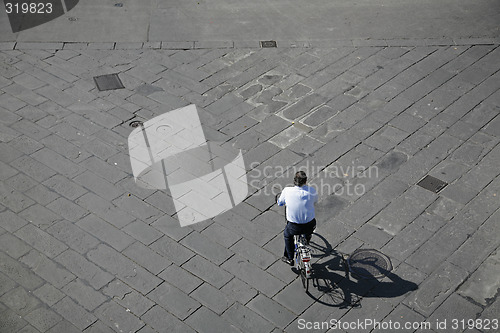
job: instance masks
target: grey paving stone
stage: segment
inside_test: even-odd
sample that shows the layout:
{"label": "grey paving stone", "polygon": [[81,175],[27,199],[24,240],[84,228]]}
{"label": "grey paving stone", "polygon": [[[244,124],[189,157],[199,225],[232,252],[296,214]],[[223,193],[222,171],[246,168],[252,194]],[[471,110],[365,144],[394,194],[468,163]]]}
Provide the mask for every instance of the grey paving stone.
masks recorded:
{"label": "grey paving stone", "polygon": [[[269,240],[273,238],[272,231],[271,229],[265,226],[259,226],[252,223],[246,218],[232,212],[233,211],[228,211],[214,218],[215,221],[228,228],[232,231],[253,242],[258,245],[262,245],[266,244]],[[273,204],[274,198],[271,199],[270,204],[271,206]]]}
{"label": "grey paving stone", "polygon": [[133,216],[138,218],[147,223],[150,223],[157,220],[162,214],[159,210],[134,196],[127,196],[123,195],[112,202],[119,208]]}
{"label": "grey paving stone", "polygon": [[96,216],[91,214],[77,221],[76,225],[83,229],[102,241],[110,245],[119,251],[123,251],[127,247],[134,242],[133,238],[126,235],[126,234],[115,227]]}
{"label": "grey paving stone", "polygon": [[9,233],[0,235],[0,249],[14,259],[18,259],[32,249],[28,244],[16,237]]}
{"label": "grey paving stone", "polygon": [[468,168],[467,166],[461,163],[455,162],[448,159],[445,159],[433,168],[428,174],[444,181],[448,183],[452,183],[462,175],[467,172]]}
{"label": "grey paving stone", "polygon": [[181,228],[178,220],[167,215],[164,215],[150,225],[160,231],[169,237],[177,241],[181,239],[191,232],[193,229],[182,227]]}
{"label": "grey paving stone", "polygon": [[168,213],[172,215],[176,212],[175,209],[172,198],[166,193],[162,191],[154,191],[150,189],[144,189],[138,186],[133,178],[129,178],[127,177],[116,183],[116,186],[121,189],[123,189],[123,194],[133,194],[139,198],[159,209]]}
{"label": "grey paving stone", "polygon": [[97,321],[83,331],[83,332],[88,333],[111,333],[116,332],[116,331],[105,324],[101,320],[97,320]]}
{"label": "grey paving stone", "polygon": [[[466,297],[483,306],[488,305],[495,297],[498,287],[498,281],[493,277],[498,274],[500,258],[499,251],[491,254],[467,280],[462,284],[458,290],[458,294],[464,297]],[[472,317],[463,317],[466,318],[474,318]]]}
{"label": "grey paving stone", "polygon": [[471,166],[477,164],[483,152],[483,148],[478,145],[468,144],[464,144],[452,153],[451,159]]}
{"label": "grey paving stone", "polygon": [[274,325],[270,323],[266,320],[257,314],[253,311],[237,302],[235,302],[222,316],[225,320],[231,323],[243,332],[272,332]]}
{"label": "grey paving stone", "polygon": [[[209,333],[224,332],[241,332],[236,327],[220,317],[210,310],[205,307],[200,307],[197,311],[186,320],[186,323],[192,327],[197,331]],[[205,324],[210,321],[211,325],[209,327]]]}
{"label": "grey paving stone", "polygon": [[269,142],[283,149],[291,145],[292,144],[304,135],[304,131],[303,131],[296,126],[291,126],[269,139],[268,143]]}
{"label": "grey paving stone", "polygon": [[50,234],[76,251],[82,254],[95,247],[99,244],[98,240],[72,223],[67,221],[59,221],[45,230]]}
{"label": "grey paving stone", "polygon": [[[211,262],[198,255],[195,255],[188,261],[182,265],[182,268],[194,274],[194,276],[202,279],[214,286],[220,288],[230,281],[234,277],[226,271],[222,269],[218,266]],[[170,275],[170,271],[172,268],[175,272],[174,266],[162,273],[161,277],[165,278]],[[199,284],[195,278],[195,284],[191,287],[190,285],[189,289],[193,288]],[[175,283],[173,280],[172,283],[182,290],[188,291],[182,288]],[[171,281],[168,277],[166,280]]]}
{"label": "grey paving stone", "polygon": [[100,292],[95,291],[94,288],[90,287],[82,282],[80,279],[75,279],[69,283],[61,289],[65,294],[71,297],[78,303],[85,308],[90,311],[92,311],[102,304],[104,302],[108,300],[108,297],[105,296]]}
{"label": "grey paving stone", "polygon": [[54,192],[50,190],[45,186],[40,184],[38,184],[38,185],[26,191],[25,194],[29,197],[36,201],[41,205],[44,206],[52,202],[60,196]]}
{"label": "grey paving stone", "polygon": [[291,312],[282,306],[278,303],[272,300],[261,294],[260,294],[248,303],[248,307],[256,312],[277,326],[281,328],[285,328],[289,324],[295,319],[295,315]]}
{"label": "grey paving stone", "polygon": [[193,232],[182,239],[180,243],[218,265],[222,264],[225,261],[232,255],[232,252],[220,245],[211,241],[197,232]]}
{"label": "grey paving stone", "polygon": [[34,204],[35,202],[20,192],[8,186],[3,182],[0,185],[0,203],[12,210],[13,212],[18,213],[30,206]]}
{"label": "grey paving stone", "polygon": [[443,217],[446,220],[450,220],[462,209],[464,205],[446,197],[442,197],[437,200],[430,206],[428,210],[436,215]]}
{"label": "grey paving stone", "polygon": [[75,222],[82,218],[84,216],[88,214],[88,211],[77,205],[65,198],[60,197],[48,204],[46,207],[53,211],[57,214],[70,221]]}
{"label": "grey paving stone", "polygon": [[178,265],[181,265],[195,255],[193,252],[184,246],[175,241],[171,238],[167,236],[164,236],[152,244],[151,243],[151,248],[160,254]]}
{"label": "grey paving stone", "polygon": [[382,298],[394,307],[402,303],[405,299],[410,297],[418,290],[419,286],[428,276],[428,275],[417,269],[403,262],[399,264],[394,258],[391,258],[392,264],[397,267],[386,277],[381,280],[381,283],[377,284],[365,297]]}
{"label": "grey paving stone", "polygon": [[[475,304],[470,302],[456,294],[451,294],[449,298],[428,318],[428,321],[435,323],[438,319],[441,323],[446,320],[447,324],[446,330],[439,330],[445,332],[449,332],[456,331],[456,329],[453,329],[453,320],[459,320],[457,321],[465,320],[466,322],[470,319],[477,318],[478,314],[482,312],[482,308]],[[459,326],[458,331],[463,328]]]}
{"label": "grey paving stone", "polygon": [[400,260],[405,260],[409,256],[430,238],[433,233],[431,231],[427,230],[421,225],[415,222],[413,222],[405,228],[400,232],[381,249],[386,254],[392,257],[398,258]]}
{"label": "grey paving stone", "polygon": [[119,329],[131,332],[135,332],[144,326],[144,322],[139,319],[119,305],[113,301],[104,304],[97,310],[97,315],[102,322],[107,325],[114,330]]}
{"label": "grey paving stone", "polygon": [[3,94],[1,95],[0,96],[0,101],[2,105],[2,107],[12,112],[14,112],[27,105],[25,103],[9,94]]}
{"label": "grey paving stone", "polygon": [[127,312],[131,312],[137,316],[141,316],[146,312],[152,307],[154,306],[154,302],[148,299],[119,280],[116,279],[107,286],[102,290],[103,294],[104,294],[112,298],[116,302],[125,308]]}
{"label": "grey paving stone", "polygon": [[2,120],[0,121],[6,125],[10,125],[21,119],[21,116],[17,114],[0,107],[0,115]]}
{"label": "grey paving stone", "polygon": [[114,187],[111,183],[89,171],[85,171],[85,172],[81,174],[74,178],[75,182],[85,187],[89,190],[108,200],[112,200],[118,197],[122,192]]}
{"label": "grey paving stone", "polygon": [[57,288],[61,288],[74,279],[75,279],[75,275],[65,269],[52,260],[36,250],[33,250],[29,253],[21,258],[21,263],[22,262],[31,268],[32,271],[50,283]]}
{"label": "grey paving stone", "polygon": [[249,169],[253,169],[254,168],[280,151],[280,149],[274,145],[267,142],[263,142],[263,143],[248,151],[244,156]]}
{"label": "grey paving stone", "polygon": [[22,317],[26,316],[28,314],[36,308],[41,303],[27,291],[22,287],[20,286],[8,292],[1,297],[0,296],[0,301],[7,306],[17,314]]}
{"label": "grey paving stone", "polygon": [[138,242],[136,242],[126,248],[122,253],[151,272],[156,275],[162,271],[172,263],[165,258],[159,255],[152,250],[148,247]]}
{"label": "grey paving stone", "polygon": [[294,120],[304,115],[310,111],[310,110],[327,102],[328,99],[320,95],[314,93],[307,96],[295,104],[285,109],[283,112],[284,115],[287,119]]}
{"label": "grey paving stone", "polygon": [[92,212],[99,217],[105,221],[110,223],[118,228],[120,228],[126,225],[135,220],[135,217],[128,214],[119,209],[115,206],[109,202],[105,202],[102,198],[92,193],[88,193],[74,201],[79,205]]}
{"label": "grey paving stone", "polygon": [[232,303],[226,296],[225,294],[216,288],[207,283],[204,283],[191,293],[190,292],[190,296],[199,301],[203,305],[215,312],[216,314],[220,315],[227,310]]}
{"label": "grey paving stone", "polygon": [[363,241],[366,245],[376,249],[380,248],[386,244],[392,239],[392,235],[390,235],[384,231],[377,228],[368,224],[365,224],[353,234],[353,236]]}
{"label": "grey paving stone", "polygon": [[261,268],[264,269],[268,268],[271,264],[275,262],[276,256],[273,254],[252,243],[245,239],[242,239],[230,248],[231,250],[240,255]]}
{"label": "grey paving stone", "polygon": [[87,190],[65,177],[60,175],[54,175],[54,176],[46,180],[43,184],[47,186],[50,189],[64,196],[70,200],[74,200],[87,192]]}
{"label": "grey paving stone", "polygon": [[224,263],[221,267],[258,290],[270,296],[274,295],[283,288],[283,284],[278,279],[249,262],[236,254]]}
{"label": "grey paving stone", "polygon": [[61,155],[47,148],[44,148],[32,154],[32,157],[36,160],[44,164],[58,173],[64,176],[71,178],[84,171],[84,168],[72,162]]}
{"label": "grey paving stone", "polygon": [[431,275],[420,285],[418,290],[405,300],[404,303],[419,313],[425,316],[429,316],[433,312],[440,306],[453,291],[453,290],[465,280],[467,273],[461,269],[447,262],[445,262]]}
{"label": "grey paving stone", "polygon": [[[393,309],[391,304],[382,300],[375,299],[371,298],[366,298],[362,300],[362,307],[355,308],[347,313],[341,320],[347,322],[351,322],[356,321],[357,318],[370,318],[375,321],[380,321],[388,315]],[[373,326],[366,328],[370,329],[374,327]]]}
{"label": "grey paving stone", "polygon": [[[299,278],[295,278],[297,276],[294,276],[294,281],[288,284],[288,286],[286,287],[273,297],[273,300],[287,309],[291,311],[296,315],[300,316],[301,312],[302,313],[314,303],[314,299],[309,297],[305,298],[301,292],[297,292],[302,288],[302,283]],[[288,271],[289,274],[293,274],[289,269]],[[252,300],[250,303],[254,302]],[[309,282],[312,283],[312,281]]]}
{"label": "grey paving stone", "polygon": [[475,197],[479,193],[477,190],[473,189],[462,183],[458,182],[447,186],[441,193],[441,195],[445,196],[450,199],[463,205],[465,205]]}
{"label": "grey paving stone", "polygon": [[17,332],[21,333],[39,333],[40,331],[33,327],[33,326],[29,324],[25,326],[19,331]]}
{"label": "grey paving stone", "polygon": [[0,283],[1,281],[0,288],[0,296],[16,287],[17,285],[14,281],[5,275],[1,273],[0,274]]}
{"label": "grey paving stone", "polygon": [[195,332],[193,329],[160,307],[159,306],[155,306],[146,313],[141,318],[144,322],[152,327],[157,331],[163,331],[180,332],[180,331],[188,333],[191,332]]}
{"label": "grey paving stone", "polygon": [[360,200],[358,200],[353,204],[345,208],[337,217],[341,220],[346,222],[348,226],[360,227],[360,226],[372,218],[384,208],[389,202],[389,200],[384,200],[373,195],[367,194]]}
{"label": "grey paving stone", "polygon": [[82,331],[68,321],[64,319],[54,326],[49,330],[46,332],[51,333],[60,333],[64,332],[71,333],[78,333]]}
{"label": "grey paving stone", "polygon": [[54,312],[48,309],[42,307],[36,309],[25,316],[25,319],[36,328],[42,332],[46,331],[55,325],[63,319],[60,316]]}
{"label": "grey paving stone", "polygon": [[149,245],[155,241],[163,236],[163,234],[155,229],[144,223],[139,221],[134,221],[123,228],[122,230],[141,242],[146,245]]}
{"label": "grey paving stone", "polygon": [[228,248],[241,239],[241,237],[227,228],[220,225],[214,222],[201,232],[201,235],[208,237],[211,240],[223,246]]}
{"label": "grey paving stone", "polygon": [[74,113],[64,117],[64,122],[74,127],[78,131],[82,133],[78,135],[82,135],[84,134],[90,136],[85,140],[85,144],[92,140],[89,138],[103,128],[94,122]]}
{"label": "grey paving stone", "polygon": [[199,303],[185,293],[165,282],[156,288],[147,295],[148,297],[183,321],[184,320],[200,307]]}
{"label": "grey paving stone", "polygon": [[437,197],[430,192],[428,196],[424,197],[419,196],[419,189],[412,191],[408,191],[404,194],[391,202],[385,210],[373,220],[369,223],[375,226],[381,228],[391,235],[396,235],[402,229],[422,213]]}
{"label": "grey paving stone", "polygon": [[55,260],[81,279],[85,281],[97,290],[103,287],[113,279],[112,275],[104,271],[89,261],[81,255],[71,250],[67,250],[57,257],[56,256]]}
{"label": "grey paving stone", "polygon": [[5,210],[7,211],[0,212],[0,221],[2,228],[12,233],[19,229],[28,223],[28,222],[9,210]]}
{"label": "grey paving stone", "polygon": [[[440,230],[433,236],[417,251],[409,258],[407,260],[408,263],[418,268],[427,273],[434,271],[436,267],[452,254],[457,249],[460,247],[467,237],[466,231],[470,224],[469,219],[458,218],[451,224],[449,224]],[[449,240],[449,234],[454,234],[453,238]]]}
{"label": "grey paving stone", "polygon": [[133,288],[142,293],[148,293],[161,283],[161,280],[136,264],[118,252],[105,245],[99,245],[95,250],[91,250],[87,255],[87,258],[111,273],[118,277]]}
{"label": "grey paving stone", "polygon": [[46,284],[34,291],[33,294],[37,297],[44,303],[50,307],[52,306],[66,296],[59,290],[47,282]]}
{"label": "grey paving stone", "polygon": [[67,246],[49,234],[31,224],[29,224],[16,231],[15,235],[41,252],[51,258],[55,257],[62,252],[67,249]]}
{"label": "grey paving stone", "polygon": [[174,264],[166,268],[159,276],[166,281],[171,284],[188,294],[200,286],[203,282],[198,276],[198,272],[194,272],[195,276],[184,269]]}
{"label": "grey paving stone", "polygon": [[6,332],[15,332],[19,331],[28,324],[27,323],[27,322],[14,312],[12,310],[7,309],[7,310],[2,312],[2,320],[0,323],[0,329],[4,330]]}
{"label": "grey paving stone", "polygon": [[43,284],[43,280],[32,272],[30,269],[28,269],[22,264],[3,253],[0,253],[0,257],[1,259],[0,263],[0,267],[2,267],[2,272],[9,278],[22,286],[28,290],[33,290],[42,285]]}
{"label": "grey paving stone", "polygon": [[[397,322],[401,328],[403,332],[409,332],[414,330],[412,329],[405,329],[405,325],[412,325],[408,327],[412,327],[414,325],[417,327],[421,325],[426,322],[425,317],[422,316],[404,305],[398,305],[385,319],[384,317],[384,322],[393,322],[392,327],[396,326]],[[380,327],[373,330],[373,332],[381,333],[385,330],[381,324]],[[431,325],[435,323],[429,323]]]}

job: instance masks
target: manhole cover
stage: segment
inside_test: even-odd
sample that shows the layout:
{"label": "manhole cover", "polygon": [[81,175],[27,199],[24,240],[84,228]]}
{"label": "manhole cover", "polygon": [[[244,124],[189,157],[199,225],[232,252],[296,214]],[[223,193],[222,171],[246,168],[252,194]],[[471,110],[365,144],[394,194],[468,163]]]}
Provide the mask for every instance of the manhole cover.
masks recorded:
{"label": "manhole cover", "polygon": [[426,189],[435,193],[437,193],[442,190],[446,185],[447,187],[447,183],[441,180],[436,178],[429,175],[426,176],[416,184]]}
{"label": "manhole cover", "polygon": [[260,43],[262,48],[276,48],[277,46],[277,42],[275,41],[261,41]]}
{"label": "manhole cover", "polygon": [[392,270],[392,264],[390,260],[387,256],[376,250],[372,249],[360,249],[351,254],[347,260],[349,271],[353,274],[362,278],[377,278],[385,276]]}
{"label": "manhole cover", "polygon": [[135,128],[139,127],[143,125],[143,122],[141,121],[135,120],[137,121],[133,121],[129,123],[129,126]]}
{"label": "manhole cover", "polygon": [[119,74],[109,74],[105,75],[93,77],[96,84],[99,91],[121,89],[125,88],[118,75]]}

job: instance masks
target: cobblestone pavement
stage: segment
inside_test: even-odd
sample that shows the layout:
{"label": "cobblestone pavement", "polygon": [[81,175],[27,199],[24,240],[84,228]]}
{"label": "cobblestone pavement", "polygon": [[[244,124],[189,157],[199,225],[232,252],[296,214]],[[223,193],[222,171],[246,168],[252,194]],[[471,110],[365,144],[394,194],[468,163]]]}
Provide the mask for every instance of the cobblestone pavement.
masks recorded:
{"label": "cobblestone pavement", "polygon": [[[226,43],[40,43],[1,43],[0,51],[0,333],[21,332],[298,332],[310,327],[313,332],[389,332],[386,326],[353,327],[352,323],[369,319],[388,325],[389,321],[416,324],[409,332],[498,332],[492,320],[499,319],[500,208],[500,46],[472,38],[452,44],[400,41],[391,45],[331,45],[312,47],[245,48]],[[208,221],[182,228],[176,226],[172,201],[163,191],[139,189],[132,176],[127,144],[131,120],[146,120],[193,102],[204,112],[207,138],[242,150],[246,159],[251,195],[235,208]],[[305,166],[312,183],[319,187],[320,200],[317,206],[318,228],[312,242],[316,279],[309,295],[304,294],[299,277],[280,260],[283,249],[284,212],[273,205],[275,189],[290,182],[294,170]],[[378,250],[390,257],[394,268],[388,276],[379,280],[346,278],[339,256],[361,248]],[[118,73],[126,89],[99,92],[94,85],[93,76]],[[415,184],[427,174],[449,183],[438,195]],[[467,319],[475,319],[476,328],[467,328]],[[338,319],[351,327],[330,325]],[[428,321],[432,330],[416,325]]]}

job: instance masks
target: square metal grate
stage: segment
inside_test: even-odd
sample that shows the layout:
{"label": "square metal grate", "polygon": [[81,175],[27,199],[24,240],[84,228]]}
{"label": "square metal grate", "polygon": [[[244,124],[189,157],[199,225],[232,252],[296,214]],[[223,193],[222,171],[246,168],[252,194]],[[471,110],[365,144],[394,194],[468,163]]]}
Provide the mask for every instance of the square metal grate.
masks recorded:
{"label": "square metal grate", "polygon": [[437,193],[442,190],[442,189],[448,185],[447,183],[441,180],[436,178],[429,175],[428,175],[421,180],[416,184],[426,189],[435,193]]}
{"label": "square metal grate", "polygon": [[98,76],[94,77],[94,80],[96,84],[99,91],[113,90],[117,89],[121,89],[125,88],[123,84],[118,75],[119,74],[108,74],[106,75]]}
{"label": "square metal grate", "polygon": [[277,42],[275,41],[260,41],[261,47],[264,48],[276,48],[277,46]]}

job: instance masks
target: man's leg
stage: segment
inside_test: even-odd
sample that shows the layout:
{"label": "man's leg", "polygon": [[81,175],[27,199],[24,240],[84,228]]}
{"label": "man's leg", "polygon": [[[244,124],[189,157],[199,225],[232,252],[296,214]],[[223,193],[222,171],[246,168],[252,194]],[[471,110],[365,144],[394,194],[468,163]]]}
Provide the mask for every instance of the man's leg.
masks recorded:
{"label": "man's leg", "polygon": [[312,237],[312,235],[316,227],[316,220],[314,219],[307,223],[307,227],[306,238],[308,245]]}
{"label": "man's leg", "polygon": [[285,248],[284,252],[284,256],[288,258],[289,259],[293,260],[294,256],[294,240],[293,236],[295,235],[295,224],[289,222],[285,228],[284,233]]}

